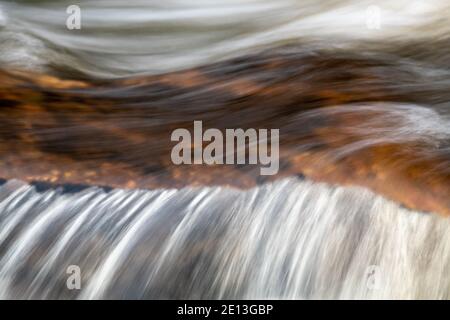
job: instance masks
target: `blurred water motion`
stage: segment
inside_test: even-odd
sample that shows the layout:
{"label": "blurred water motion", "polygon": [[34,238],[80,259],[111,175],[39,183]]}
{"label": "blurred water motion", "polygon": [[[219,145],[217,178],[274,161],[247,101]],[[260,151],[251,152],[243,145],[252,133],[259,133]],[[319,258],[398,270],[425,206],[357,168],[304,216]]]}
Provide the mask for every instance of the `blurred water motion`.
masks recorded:
{"label": "blurred water motion", "polygon": [[[434,41],[445,40],[450,30],[446,14],[450,9],[450,4],[444,0],[420,1],[397,0],[393,1],[385,0],[375,2],[381,13],[380,30],[372,30],[367,27],[368,7],[373,6],[373,1],[337,0],[316,1],[312,0],[204,0],[200,1],[178,0],[132,0],[125,2],[118,0],[76,1],[82,11],[82,30],[70,30],[66,29],[66,8],[74,3],[69,0],[57,1],[0,1],[5,22],[0,34],[3,49],[0,55],[0,61],[34,70],[83,72],[95,77],[115,77],[140,73],[151,74],[183,69],[244,55],[257,49],[268,48],[287,43],[301,43],[310,50],[319,49],[351,48],[356,52],[366,51],[367,42],[377,41],[377,47],[393,47],[404,42],[430,39]],[[443,57],[429,49],[428,54],[434,61]],[[435,43],[432,48],[438,49]]]}
{"label": "blurred water motion", "polygon": [[[0,245],[0,294],[2,298],[151,298],[155,299],[172,298],[388,298],[399,299],[430,298],[449,299],[450,221],[434,216],[411,212],[366,190],[355,188],[335,187],[289,179],[266,185],[245,192],[223,188],[189,188],[178,190],[114,190],[108,193],[96,187],[74,194],[51,190],[41,193],[23,183],[12,181],[1,187]],[[66,270],[69,265],[79,265],[83,275],[81,291],[66,289]],[[369,268],[378,265],[379,288],[370,287]]]}
{"label": "blurred water motion", "polygon": [[[380,14],[377,28],[368,28],[367,17],[372,1],[330,0],[325,1],[263,0],[139,1],[81,0],[82,30],[66,29],[68,1],[0,1],[0,183],[0,299],[219,298],[364,299],[450,299],[450,221],[437,215],[450,215],[450,68],[448,1],[377,1],[375,10]],[[273,177],[260,177],[257,165],[175,166],[170,160],[170,133],[177,128],[191,128],[194,120],[202,120],[207,128],[280,128],[280,173]],[[81,267],[82,291],[67,290],[67,267],[71,265]]]}

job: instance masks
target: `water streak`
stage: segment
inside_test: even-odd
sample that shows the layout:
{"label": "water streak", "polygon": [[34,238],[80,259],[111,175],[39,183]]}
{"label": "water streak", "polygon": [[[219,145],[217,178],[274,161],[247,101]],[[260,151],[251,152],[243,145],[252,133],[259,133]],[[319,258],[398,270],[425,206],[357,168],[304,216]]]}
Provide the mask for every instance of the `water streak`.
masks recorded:
{"label": "water streak", "polygon": [[[145,191],[116,189],[109,192],[94,187],[77,193],[64,193],[60,190],[49,190],[39,193],[33,187],[17,181],[9,181],[0,188],[0,298],[79,298],[83,299],[124,298],[329,298],[431,298],[450,299],[450,221],[441,217],[409,211],[362,188],[336,187],[290,178],[245,191],[220,187]],[[66,289],[66,270],[69,265],[79,265],[82,273],[82,291]],[[371,266],[376,266],[377,287],[369,286]]]}
{"label": "water streak", "polygon": [[349,0],[302,1],[292,0],[231,0],[223,1],[213,0],[193,1],[179,0],[165,1],[133,0],[125,2],[112,0],[76,1],[82,10],[82,31],[67,30],[65,26],[67,17],[66,8],[74,3],[69,0],[59,1],[22,1],[16,2],[0,1],[0,29],[0,40],[5,50],[0,55],[0,62],[36,70],[70,69],[98,77],[113,77],[144,73],[160,73],[192,67],[234,57],[262,47],[269,47],[288,42],[299,42],[305,44],[312,50],[319,48],[352,48],[359,51],[365,51],[366,47],[357,45],[361,41],[377,41],[388,48],[405,41],[416,39],[445,39],[449,32],[445,14],[449,9],[449,1],[441,0],[424,1],[386,0],[375,2],[381,13],[381,27],[378,31],[367,28],[367,9],[375,3],[370,0],[359,1]]}

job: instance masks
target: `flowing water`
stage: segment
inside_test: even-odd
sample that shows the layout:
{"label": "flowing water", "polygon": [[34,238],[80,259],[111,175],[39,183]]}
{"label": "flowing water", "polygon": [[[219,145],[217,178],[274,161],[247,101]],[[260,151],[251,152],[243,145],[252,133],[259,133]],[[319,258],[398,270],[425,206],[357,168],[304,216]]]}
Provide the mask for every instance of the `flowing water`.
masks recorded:
{"label": "flowing water", "polygon": [[[320,48],[352,48],[355,52],[365,50],[360,41],[375,41],[389,44],[415,40],[445,40],[450,30],[445,13],[450,10],[450,4],[445,0],[420,1],[398,0],[376,1],[381,14],[380,30],[372,30],[366,26],[368,10],[374,1],[336,0],[225,0],[166,0],[132,0],[124,2],[119,0],[76,1],[82,11],[81,30],[66,30],[66,8],[76,2],[68,0],[49,1],[21,0],[12,2],[0,0],[0,38],[2,45],[1,62],[33,69],[52,70],[74,70],[98,77],[114,77],[139,73],[150,74],[182,69],[242,55],[246,52],[274,45],[293,42],[307,44],[311,51]],[[438,52],[428,52],[434,59],[443,58]],[[434,45],[434,50],[441,49]]]}
{"label": "flowing water", "polygon": [[[381,11],[381,29],[366,28],[367,9],[374,1],[331,0],[323,1],[267,0],[76,1],[82,8],[82,30],[66,30],[66,10],[71,1],[29,1],[0,1],[0,70],[23,70],[72,79],[88,79],[93,82],[140,75],[153,76],[194,67],[213,65],[199,70],[213,79],[185,93],[185,88],[118,82],[111,86],[57,91],[62,88],[39,89],[51,98],[48,110],[32,105],[42,98],[31,96],[17,115],[10,110],[23,88],[33,88],[33,82],[0,92],[10,104],[0,111],[0,178],[9,177],[0,187],[0,299],[89,299],[138,298],[161,299],[185,298],[276,299],[450,299],[450,220],[430,212],[419,212],[362,187],[321,183],[292,175],[244,189],[221,186],[191,186],[175,189],[163,186],[151,188],[50,187],[18,180],[36,173],[34,169],[52,172],[46,165],[84,171],[106,167],[107,183],[120,171],[115,167],[97,165],[109,155],[121,165],[126,162],[139,173],[161,170],[162,164],[146,166],[165,150],[158,137],[167,135],[163,128],[200,114],[215,124],[255,127],[259,124],[282,129],[281,142],[289,141],[291,153],[315,150],[320,143],[319,133],[327,137],[326,158],[338,159],[362,156],[361,150],[392,144],[404,153],[385,153],[390,166],[399,170],[419,160],[433,161],[434,166],[411,169],[412,185],[422,178],[448,185],[450,145],[449,106],[450,69],[448,1],[376,1]],[[279,54],[288,66],[273,74],[246,61],[231,66],[220,62],[288,44]],[[284,99],[249,94],[237,97],[219,91],[238,77],[269,87],[279,85]],[[81,274],[81,290],[67,289],[68,267],[79,266]],[[344,100],[321,100],[312,94],[320,89],[323,94],[343,93]],[[87,102],[112,108],[95,114],[78,107]],[[450,196],[441,191],[441,200],[447,207]],[[71,98],[78,104],[72,110],[65,97]],[[346,96],[363,95],[347,104]],[[354,78],[344,73],[352,68],[356,69]],[[255,111],[265,101],[272,106]],[[83,176],[80,181],[101,186]],[[263,55],[262,62],[278,61]],[[22,162],[9,160],[15,153]],[[335,57],[329,69],[322,66]]]}
{"label": "flowing water", "polygon": [[[1,187],[0,245],[0,297],[5,298],[278,298],[429,298],[448,299],[450,295],[450,244],[450,221],[435,216],[409,211],[364,189],[328,186],[295,179],[287,179],[244,192],[234,189],[218,188],[188,188],[180,190],[129,191],[92,188],[76,193],[65,193],[61,190],[36,191],[33,187],[17,181],[10,181]],[[70,264],[79,266],[83,275],[81,291],[66,290],[67,269]],[[377,286],[370,285],[372,268],[376,271]]]}

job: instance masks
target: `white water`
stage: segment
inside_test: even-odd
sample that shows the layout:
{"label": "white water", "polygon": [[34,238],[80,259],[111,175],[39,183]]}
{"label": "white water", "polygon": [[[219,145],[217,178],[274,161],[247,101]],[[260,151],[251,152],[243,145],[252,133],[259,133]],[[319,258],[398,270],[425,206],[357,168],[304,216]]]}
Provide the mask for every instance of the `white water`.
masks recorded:
{"label": "white water", "polygon": [[[246,191],[218,188],[143,191],[112,190],[108,193],[94,187],[74,194],[51,190],[39,193],[33,187],[12,180],[0,188],[0,298],[79,298],[83,299],[124,298],[352,298],[431,298],[450,299],[450,219],[409,211],[362,188],[335,187],[293,179],[288,179]],[[81,291],[66,289],[66,270],[69,265],[79,265],[82,275]],[[371,266],[375,266],[375,274],[371,275]]]}
{"label": "white water", "polygon": [[[72,298],[89,299],[112,298],[390,298],[450,298],[450,221],[441,217],[409,211],[362,188],[336,187],[291,179],[246,191],[222,188],[170,190],[114,190],[108,193],[101,189],[93,188],[71,194],[53,190],[38,192],[32,187],[17,181],[11,181],[0,187],[0,298]],[[386,0],[376,2],[381,11],[381,29],[372,31],[366,27],[367,9],[375,1],[333,0],[200,0],[130,1],[114,0],[78,1],[82,10],[82,31],[70,31],[65,28],[66,7],[74,3],[70,1],[0,1],[0,61],[1,65],[47,71],[53,68],[74,69],[94,76],[111,77],[140,73],[155,74],[213,62],[285,43],[298,42],[304,50],[326,49],[331,51],[343,48],[354,54],[373,54],[372,48],[388,53],[386,59],[400,60],[388,50],[400,43],[446,40],[449,34],[448,14],[450,3],[445,0],[426,1]],[[389,105],[385,116],[368,119],[367,125],[345,128],[347,134],[355,134],[363,138],[341,152],[347,152],[376,143],[417,141],[444,149],[448,136],[448,119],[427,108],[414,105]],[[447,47],[431,45],[425,56],[437,66],[419,65],[404,57],[400,63],[443,79],[431,84],[445,87],[447,83],[446,57]],[[66,268],[78,264],[82,274],[82,290],[68,290]],[[353,105],[327,110],[332,114],[355,111]],[[311,110],[301,118],[312,122],[318,113]],[[358,111],[371,112],[374,105],[358,106]],[[384,123],[396,122],[395,131]],[[375,46],[368,48],[366,41],[374,41]],[[302,123],[293,121],[292,125],[297,127]]]}
{"label": "white water", "polygon": [[[0,42],[3,50],[0,54],[0,62],[15,66],[45,71],[50,67],[68,68],[78,70],[94,76],[111,77],[142,73],[160,73],[214,62],[260,49],[290,42],[301,43],[310,50],[348,48],[361,52],[368,50],[360,43],[364,41],[376,41],[387,47],[406,41],[430,39],[445,39],[449,32],[447,17],[450,7],[450,3],[445,0],[382,0],[377,1],[367,0],[198,0],[129,0],[125,2],[116,0],[76,1],[81,9],[81,30],[67,30],[66,25],[66,8],[76,3],[70,0],[59,1],[22,1],[18,3],[0,0]],[[368,9],[376,3],[380,14],[380,29],[367,28]]]}

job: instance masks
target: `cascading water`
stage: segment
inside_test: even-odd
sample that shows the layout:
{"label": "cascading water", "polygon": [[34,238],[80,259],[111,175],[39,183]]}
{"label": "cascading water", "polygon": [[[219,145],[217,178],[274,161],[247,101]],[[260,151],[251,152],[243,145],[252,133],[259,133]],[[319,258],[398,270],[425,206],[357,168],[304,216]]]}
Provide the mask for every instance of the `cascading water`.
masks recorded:
{"label": "cascading water", "polygon": [[[409,211],[362,188],[337,187],[293,179],[286,179],[243,192],[236,189],[220,188],[187,188],[179,190],[129,191],[92,188],[74,193],[65,193],[61,190],[38,191],[32,186],[16,181],[9,181],[0,188],[0,298],[189,298],[346,298],[431,298],[448,299],[450,295],[450,237],[450,221],[437,216]],[[68,265],[79,265],[82,276],[81,290],[68,290],[66,286]],[[376,285],[371,284],[371,276],[377,276]]]}
{"label": "cascading water", "polygon": [[[60,299],[167,298],[280,299],[450,299],[450,220],[436,214],[450,214],[449,48],[450,25],[446,15],[450,7],[447,0],[422,1],[390,0],[375,1],[381,18],[376,29],[366,26],[372,0],[164,0],[78,0],[82,13],[82,30],[66,29],[67,9],[72,0],[0,0],[0,239],[0,299]],[[205,166],[175,166],[170,157],[170,133],[176,128],[188,128],[195,120],[205,121],[205,128],[275,128],[280,130],[280,173],[272,179],[254,175],[258,168],[244,165]],[[81,290],[68,288],[71,267],[80,268]]]}

